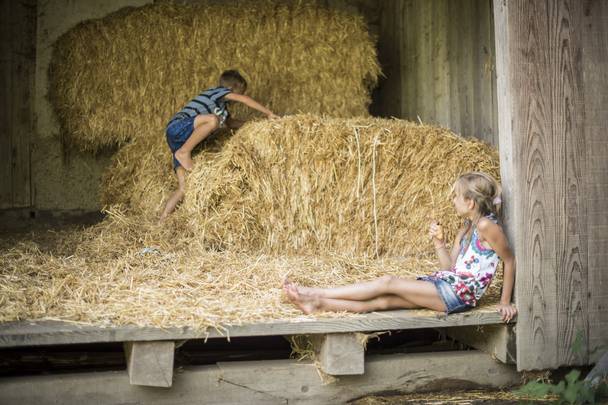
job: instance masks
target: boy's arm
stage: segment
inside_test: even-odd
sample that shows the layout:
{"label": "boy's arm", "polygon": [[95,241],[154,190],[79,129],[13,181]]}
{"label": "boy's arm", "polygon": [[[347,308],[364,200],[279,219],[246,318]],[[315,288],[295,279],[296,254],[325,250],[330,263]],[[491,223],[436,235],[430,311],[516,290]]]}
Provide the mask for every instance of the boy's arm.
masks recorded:
{"label": "boy's arm", "polygon": [[251,108],[261,112],[269,118],[277,118],[277,116],[271,111],[250,97],[245,95],[233,93],[229,93],[224,97],[228,100],[242,103],[246,105]]}

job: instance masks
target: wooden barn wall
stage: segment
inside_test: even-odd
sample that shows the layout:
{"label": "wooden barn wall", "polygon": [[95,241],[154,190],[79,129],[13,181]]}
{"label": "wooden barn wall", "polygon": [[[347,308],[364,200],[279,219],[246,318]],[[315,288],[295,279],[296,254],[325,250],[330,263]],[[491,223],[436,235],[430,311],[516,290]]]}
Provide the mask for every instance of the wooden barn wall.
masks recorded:
{"label": "wooden barn wall", "polygon": [[31,205],[30,145],[34,125],[33,102],[35,65],[36,25],[36,0],[18,1],[0,0],[0,195],[0,209],[22,207],[27,207]]}
{"label": "wooden barn wall", "polygon": [[388,117],[392,116],[438,124],[465,136],[475,136],[498,147],[493,17],[491,0],[389,0],[380,2],[380,28],[378,44],[379,57],[385,76],[375,94],[372,114]]}
{"label": "wooden barn wall", "polygon": [[519,369],[540,369],[594,363],[608,346],[608,272],[606,266],[608,255],[608,71],[608,2],[601,0],[530,1],[518,0],[495,0],[497,64],[502,176],[507,194],[507,208],[509,232],[517,259],[516,302],[519,312],[517,327],[517,361]]}

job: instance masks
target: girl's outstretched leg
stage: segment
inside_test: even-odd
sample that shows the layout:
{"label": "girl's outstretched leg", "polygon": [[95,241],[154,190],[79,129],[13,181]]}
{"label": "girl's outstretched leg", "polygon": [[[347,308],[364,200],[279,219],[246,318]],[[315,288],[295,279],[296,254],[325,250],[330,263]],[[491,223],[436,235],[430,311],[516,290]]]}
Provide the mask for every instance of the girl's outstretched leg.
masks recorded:
{"label": "girl's outstretched leg", "polygon": [[291,302],[306,314],[323,311],[329,311],[338,312],[345,311],[359,313],[364,313],[379,310],[410,308],[419,308],[416,305],[400,297],[393,295],[388,295],[380,296],[370,300],[361,301],[355,300],[325,298],[311,295],[300,294],[294,284],[285,287],[285,291]]}
{"label": "girl's outstretched leg", "polygon": [[427,308],[442,312],[446,310],[445,304],[439,295],[436,288],[431,282],[425,281],[405,279],[393,276],[384,276],[375,280],[333,288],[319,289],[311,289],[305,290],[287,280],[285,285],[290,288],[301,296],[313,297],[326,300],[331,299],[355,301],[369,301],[379,297],[393,295],[398,297],[408,304],[400,307],[403,308]]}

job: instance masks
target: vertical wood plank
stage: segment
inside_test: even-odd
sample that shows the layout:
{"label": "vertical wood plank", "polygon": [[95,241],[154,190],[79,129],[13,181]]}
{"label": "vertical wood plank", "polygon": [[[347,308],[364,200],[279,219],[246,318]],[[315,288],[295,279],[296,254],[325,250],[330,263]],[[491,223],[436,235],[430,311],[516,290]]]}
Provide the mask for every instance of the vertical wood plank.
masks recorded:
{"label": "vertical wood plank", "polygon": [[433,2],[426,1],[422,2],[417,2],[416,19],[415,17],[416,25],[415,44],[417,57],[416,64],[416,82],[415,80],[417,98],[414,103],[418,106],[417,114],[423,122],[435,123],[435,108],[436,100],[432,97],[434,85],[433,76],[433,68],[431,32],[433,28],[432,21]]}
{"label": "vertical wood plank", "polygon": [[434,122],[444,127],[450,127],[450,89],[449,85],[450,79],[450,75],[448,53],[448,26],[449,22],[448,9],[448,0],[435,0],[431,2],[432,6],[432,15],[431,46],[432,52],[431,65],[429,68],[433,74],[432,78],[433,88],[432,98],[435,104]]}
{"label": "vertical wood plank", "polygon": [[[547,39],[548,13],[547,4],[543,2],[525,5],[518,1],[508,10],[513,23],[513,43],[519,43],[519,52],[513,51],[510,55],[514,76],[512,90],[521,89],[514,102],[514,136],[518,151],[516,164],[521,165],[522,178],[515,180],[523,183],[516,198],[516,209],[521,210],[521,218],[517,228],[522,234],[518,263],[521,270],[518,274],[517,291],[517,305],[520,310],[519,319],[522,326],[517,329],[517,348],[518,368],[532,368],[557,367],[557,315],[555,310],[557,305],[557,270],[555,266],[555,216],[552,193],[556,180],[552,150],[550,101],[547,96],[549,92],[549,84],[546,76],[549,72],[546,51],[548,44],[541,42]],[[535,14],[546,20],[535,21]],[[525,56],[518,60],[518,54]]]}
{"label": "vertical wood plank", "polygon": [[474,20],[475,13],[475,9],[474,5],[476,0],[466,0],[458,2],[458,14],[459,18],[455,21],[463,21],[464,23],[458,25],[459,37],[461,44],[458,54],[457,62],[458,76],[457,80],[458,84],[461,124],[461,133],[465,136],[473,136],[475,133],[475,107],[474,100],[477,89],[477,82],[474,78],[475,67],[474,60],[474,49],[476,46],[476,35],[477,21]]}
{"label": "vertical wood plank", "polygon": [[475,70],[473,79],[478,85],[477,91],[475,95],[475,123],[473,135],[497,147],[499,146],[498,142],[497,125],[496,118],[497,112],[495,88],[496,87],[495,76],[495,64],[494,41],[493,20],[491,0],[482,0],[475,3],[476,7],[475,11],[477,28],[477,42],[474,49],[475,53]]}
{"label": "vertical wood plank", "polygon": [[401,113],[402,96],[401,85],[402,78],[401,71],[400,49],[401,39],[401,17],[399,13],[400,1],[394,0],[388,0],[381,3],[380,17],[381,21],[380,28],[380,38],[378,42],[378,52],[381,63],[384,76],[381,80],[380,84],[381,88],[381,105],[376,113],[382,116],[387,117],[393,116],[400,117]]}
{"label": "vertical wood plank", "polygon": [[3,91],[0,95],[0,125],[1,167],[3,175],[0,181],[0,208],[26,207],[31,205],[30,184],[30,142],[33,129],[33,99],[35,59],[36,25],[36,2],[32,0],[18,2],[2,1],[0,5],[1,14],[0,18],[1,32],[0,30],[1,54],[0,66],[1,82]]}
{"label": "vertical wood plank", "polygon": [[0,208],[8,208],[12,206],[12,177],[11,162],[12,140],[10,128],[10,117],[12,114],[12,104],[10,101],[10,94],[12,93],[11,84],[12,58],[13,54],[12,49],[10,16],[12,13],[11,9],[16,3],[6,0],[0,1],[0,88],[4,90],[0,92],[0,174]]}
{"label": "vertical wood plank", "polygon": [[[383,72],[388,76],[379,92],[379,98],[385,106],[384,112],[380,111],[381,116],[393,115],[416,122],[419,115],[423,121],[447,127],[464,136],[476,136],[490,143],[497,144],[497,110],[494,91],[495,81],[494,75],[493,30],[490,0],[469,0],[461,1],[437,0],[394,0],[379,3],[383,11],[382,35],[379,42],[382,64],[386,65],[383,49],[389,49],[389,44],[382,44],[387,40],[400,44],[397,51],[385,58],[398,60],[399,68]],[[393,93],[396,85],[400,85],[401,103],[396,109],[386,101],[394,98]],[[396,21],[390,27],[392,16]]]}
{"label": "vertical wood plank", "polygon": [[30,146],[34,127],[33,100],[35,70],[36,26],[36,1],[29,0],[18,2],[18,15],[13,22],[18,39],[14,43],[15,64],[13,66],[13,100],[14,106],[12,110],[13,114],[11,121],[13,126],[12,137],[13,154],[12,158],[13,206],[26,207],[31,205],[30,154]]}
{"label": "vertical wood plank", "polygon": [[[582,194],[584,184],[582,175],[586,170],[585,142],[582,117],[582,80],[580,60],[581,39],[576,35],[580,27],[580,3],[574,1],[554,2],[495,1],[496,47],[499,74],[498,93],[503,117],[499,118],[501,153],[501,162],[509,166],[501,170],[512,175],[510,233],[515,234],[513,241],[519,270],[516,282],[516,301],[519,311],[517,333],[517,356],[519,369],[553,368],[563,365],[586,363],[587,359],[587,213],[586,202]],[[579,352],[573,350],[578,344]]]}
{"label": "vertical wood plank", "polygon": [[450,17],[450,23],[448,26],[448,54],[450,77],[450,84],[449,82],[450,92],[449,102],[450,108],[450,127],[455,133],[463,134],[463,126],[461,112],[460,95],[461,89],[459,83],[461,79],[461,73],[459,67],[459,63],[462,45],[458,27],[460,23],[455,23],[455,21],[460,21],[461,16],[459,12],[460,2],[448,1],[448,14]]}
{"label": "vertical wood plank", "polygon": [[512,124],[512,95],[510,89],[512,79],[510,61],[510,44],[508,10],[505,2],[501,0],[493,0],[496,64],[496,81],[497,109],[501,112],[497,116],[500,149],[499,153],[503,204],[503,222],[509,242],[517,259],[520,243],[521,232],[517,232],[518,220],[517,215],[519,214],[514,208],[516,197],[519,193],[517,188],[519,183],[514,180],[520,177],[519,169],[515,164],[514,159],[516,147],[513,137]]}
{"label": "vertical wood plank", "polygon": [[400,50],[402,69],[401,68],[402,82],[402,98],[401,117],[406,118],[411,120],[415,120],[418,111],[417,104],[418,97],[416,83],[418,79],[416,69],[417,64],[416,61],[418,57],[416,45],[416,25],[415,21],[417,9],[417,0],[405,0],[399,3],[402,5],[401,14],[402,18],[402,41]]}
{"label": "vertical wood plank", "polygon": [[588,271],[589,363],[596,363],[604,351],[608,349],[608,338],[605,331],[608,331],[608,273],[606,269],[608,261],[608,191],[608,127],[607,123],[608,111],[608,40],[608,3],[600,0],[588,0],[584,2],[583,17],[583,50],[582,59],[583,65],[585,134],[587,163],[583,196],[587,201],[588,251]]}
{"label": "vertical wood plank", "polygon": [[559,181],[555,190],[556,214],[556,224],[560,234],[556,241],[558,283],[558,334],[557,338],[559,363],[574,365],[587,365],[588,355],[588,310],[587,283],[588,279],[587,214],[587,203],[583,193],[587,160],[583,122],[584,110],[582,70],[581,58],[582,44],[581,32],[582,26],[582,4],[578,2],[558,2],[550,5],[554,7],[550,14],[555,18],[554,23],[549,24],[554,41],[555,50],[550,61],[556,71],[553,76],[552,97],[552,126],[551,131],[554,135],[554,156]]}

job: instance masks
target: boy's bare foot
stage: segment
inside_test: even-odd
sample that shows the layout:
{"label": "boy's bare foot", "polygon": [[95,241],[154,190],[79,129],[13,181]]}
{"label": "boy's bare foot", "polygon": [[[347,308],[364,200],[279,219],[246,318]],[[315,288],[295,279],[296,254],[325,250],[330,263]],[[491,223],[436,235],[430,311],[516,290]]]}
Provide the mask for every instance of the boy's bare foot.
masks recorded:
{"label": "boy's bare foot", "polygon": [[193,162],[191,158],[191,154],[189,152],[183,151],[179,149],[175,152],[175,156],[176,160],[180,163],[183,168],[190,172],[193,168]]}
{"label": "boy's bare foot", "polygon": [[298,287],[294,284],[288,285],[284,284],[284,289],[287,295],[291,302],[295,305],[305,314],[310,314],[316,312],[320,309],[320,303],[318,297],[302,295],[298,292]]}

